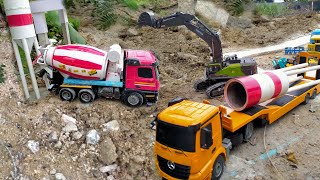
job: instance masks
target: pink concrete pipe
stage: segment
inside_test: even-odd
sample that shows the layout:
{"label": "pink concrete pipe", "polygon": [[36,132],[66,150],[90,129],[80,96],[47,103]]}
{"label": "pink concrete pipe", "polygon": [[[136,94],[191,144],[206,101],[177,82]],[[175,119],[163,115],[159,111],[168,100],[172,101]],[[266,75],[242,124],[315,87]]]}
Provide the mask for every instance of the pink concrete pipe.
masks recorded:
{"label": "pink concrete pipe", "polygon": [[288,91],[289,85],[289,81],[290,83],[288,76],[284,72],[280,71],[274,71],[270,72],[266,72],[262,74],[255,74],[255,75],[236,78],[229,80],[226,85],[224,91],[224,95],[226,100],[230,107],[237,111],[241,111],[245,109],[253,106],[261,102],[280,96],[284,94]]}

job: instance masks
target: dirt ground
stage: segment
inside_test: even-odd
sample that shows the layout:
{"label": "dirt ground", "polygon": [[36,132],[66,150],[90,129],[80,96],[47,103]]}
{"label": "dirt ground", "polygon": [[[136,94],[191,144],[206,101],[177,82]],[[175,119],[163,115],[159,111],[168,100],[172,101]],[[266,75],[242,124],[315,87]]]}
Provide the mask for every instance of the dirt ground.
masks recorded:
{"label": "dirt ground", "polygon": [[[24,101],[22,92],[9,39],[7,30],[1,29],[0,49],[1,63],[5,64],[6,82],[0,85],[0,142],[10,149],[15,162],[20,179],[57,179],[57,173],[61,173],[68,179],[159,179],[155,168],[152,149],[155,138],[155,132],[148,127],[150,123],[158,113],[166,107],[168,101],[178,96],[182,96],[197,101],[201,101],[207,97],[203,94],[194,92],[192,88],[193,82],[203,75],[204,66],[208,59],[209,50],[206,44],[184,29],[172,30],[156,30],[147,28],[133,29],[134,33],[130,32],[123,26],[117,25],[106,31],[101,31],[89,26],[81,28],[81,33],[90,45],[103,49],[107,48],[114,43],[119,43],[123,48],[152,50],[160,57],[161,85],[159,102],[155,105],[150,107],[130,108],[114,100],[97,99],[94,103],[87,105],[82,104],[77,100],[71,103],[60,101],[59,97],[42,90],[43,97],[38,101]],[[264,128],[257,128],[251,143],[246,143],[232,150],[223,179],[320,179],[319,142],[318,138],[320,109],[313,113],[308,112],[310,105],[298,107],[284,117],[278,122],[268,126],[264,136]],[[267,44],[280,41],[286,37],[293,35],[287,26],[283,25],[283,29],[276,25],[275,31],[264,30],[278,38],[273,39],[268,36],[256,36],[261,29],[238,32],[253,36],[249,38],[242,36],[236,41],[237,33],[233,35],[223,35],[222,39],[225,47],[224,52],[259,46],[253,39],[263,39]],[[13,173],[11,158],[6,148],[0,144],[0,179],[12,179]],[[62,129],[66,126],[61,119],[63,113],[76,119],[78,131],[84,135],[78,140],[73,139],[73,133],[64,133]],[[85,134],[92,129],[98,130],[101,138],[98,145],[86,145]],[[275,55],[282,55],[278,53],[256,57],[260,68],[271,69],[271,61]],[[120,130],[113,132],[104,132],[103,124],[116,119],[120,125]],[[26,145],[30,139],[39,142],[40,151],[32,153]],[[98,168],[115,163],[118,166],[115,171],[107,173],[100,172]],[[310,24],[304,24],[307,28],[296,33],[303,33],[311,30],[318,21],[310,18],[306,18]],[[55,131],[62,146],[58,146],[53,142],[49,142],[49,135]],[[285,154],[288,150],[293,152],[297,160],[297,164],[288,161]],[[221,96],[211,100],[211,104],[218,105],[224,102],[224,98]],[[110,156],[109,147],[115,147],[116,152]],[[105,155],[111,158],[117,157],[115,162],[111,162],[103,156]]]}

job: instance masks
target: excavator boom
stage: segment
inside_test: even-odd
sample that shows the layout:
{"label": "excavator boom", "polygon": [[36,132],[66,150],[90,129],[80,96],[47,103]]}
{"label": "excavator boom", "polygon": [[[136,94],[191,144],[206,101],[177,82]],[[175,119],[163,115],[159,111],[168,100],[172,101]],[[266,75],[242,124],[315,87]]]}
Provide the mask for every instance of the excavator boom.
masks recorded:
{"label": "excavator boom", "polygon": [[217,32],[213,31],[203,23],[203,22],[193,15],[180,12],[161,18],[155,20],[154,13],[150,12],[145,12],[140,15],[138,22],[139,26],[149,26],[155,28],[163,28],[179,26],[185,25],[188,29],[196,34],[208,44],[211,49],[213,57],[212,61],[214,62],[212,63],[215,67],[216,71],[220,70],[222,67],[222,60],[223,62],[222,51],[221,42],[219,36]]}

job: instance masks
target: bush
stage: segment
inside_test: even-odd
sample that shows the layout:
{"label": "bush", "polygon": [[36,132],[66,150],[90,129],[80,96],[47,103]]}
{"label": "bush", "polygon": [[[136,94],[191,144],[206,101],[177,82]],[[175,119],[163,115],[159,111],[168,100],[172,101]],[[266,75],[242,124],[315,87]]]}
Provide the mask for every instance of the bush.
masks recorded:
{"label": "bush", "polygon": [[275,17],[283,15],[288,11],[288,9],[287,7],[280,4],[272,3],[268,3],[265,2],[257,4],[256,5],[254,9],[253,12],[255,15],[266,15],[271,17]]}
{"label": "bush", "polygon": [[116,3],[116,0],[105,0],[103,1],[95,2],[95,7],[96,7],[93,12],[93,15],[94,17],[97,21],[98,26],[102,29],[106,29],[108,28],[115,23],[117,19],[117,15],[114,12],[114,7]]}
{"label": "bush", "polygon": [[5,80],[4,73],[4,69],[2,69],[6,66],[2,64],[0,64],[0,83],[3,83]]}
{"label": "bush", "polygon": [[244,5],[245,7],[245,2],[242,0],[232,0],[231,2],[227,3],[227,9],[230,13],[231,11],[231,14],[235,16],[239,16],[244,12],[245,8]]}

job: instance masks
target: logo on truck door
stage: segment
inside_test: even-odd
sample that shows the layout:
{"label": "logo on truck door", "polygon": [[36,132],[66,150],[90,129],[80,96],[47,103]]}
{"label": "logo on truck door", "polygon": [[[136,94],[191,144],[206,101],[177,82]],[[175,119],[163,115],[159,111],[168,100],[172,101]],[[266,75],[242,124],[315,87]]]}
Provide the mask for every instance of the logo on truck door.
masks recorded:
{"label": "logo on truck door", "polygon": [[175,168],[175,163],[171,161],[169,161],[168,160],[167,165],[170,170],[174,170]]}

